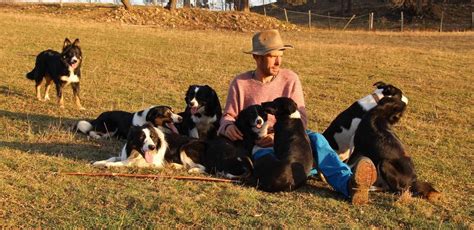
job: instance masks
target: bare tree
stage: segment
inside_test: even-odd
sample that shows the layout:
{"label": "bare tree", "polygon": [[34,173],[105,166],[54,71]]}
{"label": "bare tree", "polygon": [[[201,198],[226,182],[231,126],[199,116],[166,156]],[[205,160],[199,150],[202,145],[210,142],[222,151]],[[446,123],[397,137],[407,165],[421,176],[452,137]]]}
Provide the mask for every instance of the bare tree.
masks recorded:
{"label": "bare tree", "polygon": [[131,10],[132,8],[132,6],[129,0],[120,0],[121,2],[124,6],[126,10]]}
{"label": "bare tree", "polygon": [[177,1],[178,0],[169,0],[169,1],[165,8],[171,11],[174,11],[176,9]]}
{"label": "bare tree", "polygon": [[250,12],[249,4],[249,0],[242,0],[239,2],[241,3],[240,10],[240,11],[249,12]]}

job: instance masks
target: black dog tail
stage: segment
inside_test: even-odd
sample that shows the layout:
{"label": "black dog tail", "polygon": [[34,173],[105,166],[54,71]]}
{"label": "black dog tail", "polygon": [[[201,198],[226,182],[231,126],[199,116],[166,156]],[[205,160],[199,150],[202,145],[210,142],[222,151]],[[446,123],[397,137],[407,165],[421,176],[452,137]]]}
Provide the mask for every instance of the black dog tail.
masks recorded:
{"label": "black dog tail", "polygon": [[36,66],[32,71],[26,74],[26,77],[31,80],[35,80],[37,75]]}

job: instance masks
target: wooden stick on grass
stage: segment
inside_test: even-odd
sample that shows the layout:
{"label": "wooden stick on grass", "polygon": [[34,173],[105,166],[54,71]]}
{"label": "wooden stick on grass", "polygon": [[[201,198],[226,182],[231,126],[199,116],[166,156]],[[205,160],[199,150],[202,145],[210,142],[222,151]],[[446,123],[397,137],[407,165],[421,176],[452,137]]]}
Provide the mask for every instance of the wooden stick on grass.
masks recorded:
{"label": "wooden stick on grass", "polygon": [[120,177],[141,178],[154,178],[156,179],[161,178],[166,179],[187,180],[203,181],[212,182],[236,183],[240,183],[240,180],[213,178],[203,177],[181,176],[167,176],[163,175],[147,174],[136,174],[114,173],[90,173],[72,172],[68,172],[66,173],[58,173],[60,174],[67,175],[80,176],[101,177]]}

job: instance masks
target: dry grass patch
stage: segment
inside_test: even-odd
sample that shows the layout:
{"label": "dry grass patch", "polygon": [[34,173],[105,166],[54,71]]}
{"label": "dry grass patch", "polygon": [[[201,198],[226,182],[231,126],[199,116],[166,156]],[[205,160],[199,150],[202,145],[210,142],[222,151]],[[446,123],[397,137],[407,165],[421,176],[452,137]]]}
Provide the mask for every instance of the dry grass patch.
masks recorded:
{"label": "dry grass patch", "polygon": [[[119,178],[93,178],[60,176],[53,172],[104,172],[89,165],[91,161],[104,159],[119,152],[123,140],[89,140],[83,136],[70,133],[68,129],[78,119],[95,117],[105,110],[117,109],[136,111],[153,104],[172,105],[178,112],[184,108],[183,97],[189,84],[209,84],[217,90],[221,102],[225,102],[228,84],[235,74],[254,68],[251,56],[241,53],[250,48],[251,33],[172,30],[98,23],[84,23],[62,18],[0,13],[0,64],[0,182],[0,225],[30,227],[84,226],[89,228],[106,227],[236,227],[241,228],[261,226],[275,227],[338,228],[378,227],[399,228],[467,228],[472,225],[472,184],[473,140],[471,119],[474,115],[472,100],[474,70],[470,67],[474,62],[473,33],[412,33],[314,32],[285,32],[282,36],[289,43],[295,45],[296,49],[286,52],[283,65],[296,71],[302,79],[311,129],[321,132],[338,113],[359,98],[371,92],[373,83],[382,80],[399,86],[410,99],[408,111],[395,130],[413,158],[420,179],[430,181],[442,192],[445,199],[438,203],[417,199],[407,204],[397,205],[398,196],[384,193],[371,194],[372,204],[365,207],[353,207],[324,183],[311,180],[307,186],[294,192],[270,194],[237,185],[168,180],[138,180]],[[80,38],[85,57],[83,69],[82,92],[85,111],[75,110],[70,89],[66,89],[65,110],[59,109],[52,94],[52,102],[37,102],[34,97],[34,83],[24,77],[34,64],[34,55],[47,48],[59,49],[65,37]],[[187,175],[185,171],[167,170],[114,169],[105,171],[128,173],[152,173],[168,175]]]}

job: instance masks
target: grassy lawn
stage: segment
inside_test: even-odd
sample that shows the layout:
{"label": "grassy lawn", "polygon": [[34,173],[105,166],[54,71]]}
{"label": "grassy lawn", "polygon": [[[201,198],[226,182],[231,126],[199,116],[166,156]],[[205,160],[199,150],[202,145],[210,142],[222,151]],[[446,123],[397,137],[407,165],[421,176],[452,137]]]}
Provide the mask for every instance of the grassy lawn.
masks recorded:
{"label": "grassy lawn", "polygon": [[[164,175],[188,175],[184,170],[116,169],[100,170],[90,166],[90,162],[107,158],[118,153],[124,142],[117,140],[88,140],[85,136],[69,132],[69,128],[80,118],[94,118],[103,111],[115,109],[137,111],[154,104],[171,105],[178,111],[184,110],[184,94],[189,84],[207,84],[215,88],[223,104],[226,98],[228,84],[235,74],[254,68],[252,57],[241,52],[250,49],[251,33],[216,31],[169,30],[149,27],[96,23],[83,19],[0,12],[0,226],[82,227],[236,227],[240,228],[264,226],[282,228],[356,228],[377,227],[400,228],[473,228],[473,204],[474,186],[472,173],[474,141],[473,128],[474,33],[383,33],[316,31],[286,32],[282,34],[284,40],[297,48],[285,53],[284,67],[293,69],[302,79],[311,130],[322,132],[337,114],[359,98],[373,91],[372,84],[380,80],[394,84],[403,90],[410,100],[406,115],[395,129],[414,160],[419,178],[432,182],[444,195],[441,201],[433,203],[420,199],[399,200],[397,196],[384,193],[371,193],[371,205],[356,208],[321,181],[311,180],[308,185],[294,192],[270,194],[250,188],[232,184],[157,179],[153,180],[79,177],[59,175],[54,172],[101,172],[150,173]],[[50,102],[37,102],[34,95],[34,82],[26,79],[25,75],[33,67],[36,53],[49,48],[59,50],[65,37],[80,38],[84,56],[82,88],[84,111],[75,109],[70,88],[65,89],[65,109],[59,109],[53,92]]]}

